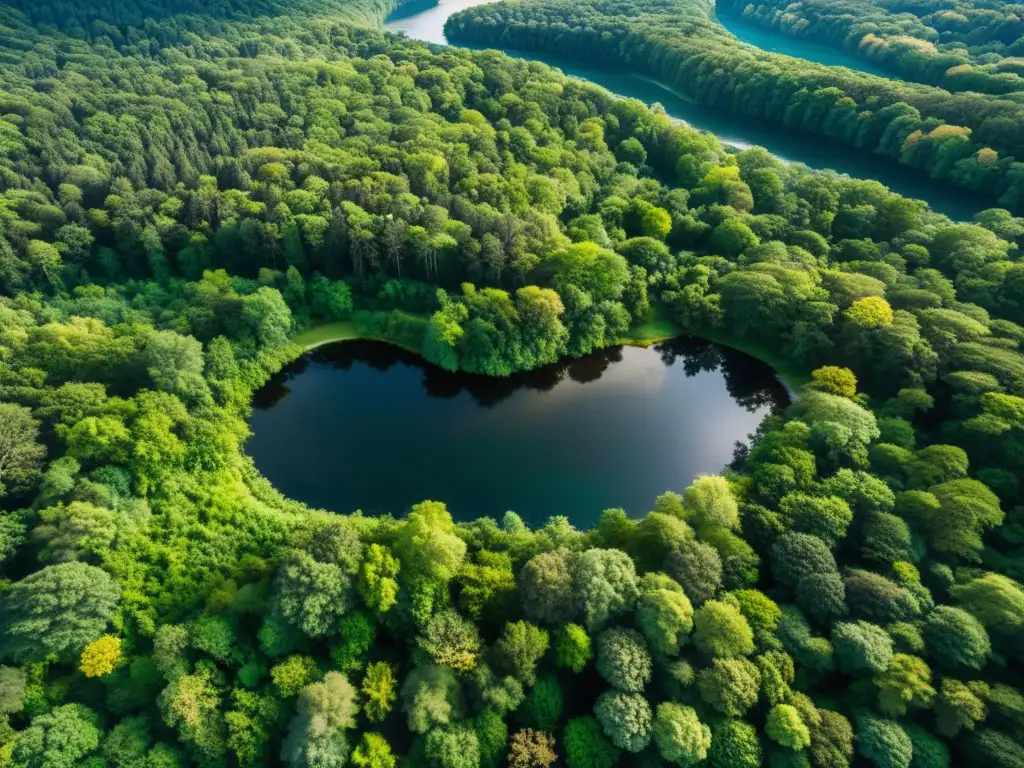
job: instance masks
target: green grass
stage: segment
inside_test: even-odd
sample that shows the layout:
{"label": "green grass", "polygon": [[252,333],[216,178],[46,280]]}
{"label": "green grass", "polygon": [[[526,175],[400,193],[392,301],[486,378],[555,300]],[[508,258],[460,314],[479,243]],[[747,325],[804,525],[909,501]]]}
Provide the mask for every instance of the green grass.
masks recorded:
{"label": "green grass", "polygon": [[[793,395],[810,382],[810,372],[786,359],[782,355],[759,342],[735,337],[723,331],[694,333],[690,334],[740,351],[770,366],[776,371],[787,388]],[[618,340],[621,344],[646,347],[688,333],[664,314],[660,307],[655,306],[647,320],[630,328],[623,337]]]}
{"label": "green grass", "polygon": [[644,347],[678,336],[682,333],[678,326],[662,314],[659,309],[654,309],[646,321],[630,328],[618,341],[621,344]]}
{"label": "green grass", "polygon": [[733,348],[763,362],[774,369],[790,392],[794,394],[811,381],[810,371],[786,359],[776,351],[769,348],[759,342],[737,337],[718,330],[717,332],[703,332],[699,335],[707,340]]}
{"label": "green grass", "polygon": [[306,329],[297,334],[292,341],[307,351],[332,342],[364,338],[366,337],[358,331],[352,321],[337,321],[314,326]]}

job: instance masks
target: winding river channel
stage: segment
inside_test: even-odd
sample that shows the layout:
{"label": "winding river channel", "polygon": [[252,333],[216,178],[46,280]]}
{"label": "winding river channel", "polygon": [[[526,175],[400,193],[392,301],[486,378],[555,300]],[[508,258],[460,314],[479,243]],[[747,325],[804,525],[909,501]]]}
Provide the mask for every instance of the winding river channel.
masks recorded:
{"label": "winding river channel", "polygon": [[[659,102],[670,117],[682,120],[700,130],[714,133],[724,143],[741,148],[759,144],[784,161],[803,163],[815,169],[832,169],[854,177],[877,180],[899,194],[927,201],[933,209],[956,220],[969,220],[979,211],[993,206],[992,201],[932,180],[925,174],[898,165],[884,157],[858,152],[827,138],[809,137],[763,121],[754,121],[690,102],[666,85],[647,77],[621,69],[584,64],[532,53],[508,50],[507,54],[519,58],[541,62],[560,68],[565,74],[587,80],[620,96],[634,98],[649,104]],[[846,53],[813,43],[789,38],[747,23],[735,17],[719,16],[719,22],[739,40],[759,48],[832,66],[844,66],[873,74],[881,73],[868,63]],[[449,44],[443,32],[445,21],[454,13],[493,0],[441,0],[436,4],[414,2],[405,6],[386,20],[385,29],[435,44]]]}

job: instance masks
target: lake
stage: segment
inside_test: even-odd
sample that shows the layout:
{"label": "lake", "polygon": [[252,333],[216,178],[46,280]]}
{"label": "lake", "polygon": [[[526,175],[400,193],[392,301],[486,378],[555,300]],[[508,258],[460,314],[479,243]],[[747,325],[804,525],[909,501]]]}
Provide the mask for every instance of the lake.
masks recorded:
{"label": "lake", "polygon": [[[762,146],[784,161],[803,163],[815,169],[832,169],[856,178],[875,179],[901,195],[927,201],[933,209],[955,220],[968,221],[978,212],[996,205],[993,200],[933,180],[926,174],[897,164],[883,157],[854,150],[839,142],[825,138],[808,136],[768,121],[753,120],[691,102],[666,85],[648,77],[623,69],[565,60],[543,54],[506,50],[509,56],[545,63],[560,69],[567,75],[589,81],[617,95],[637,99],[649,105],[659,101],[669,116],[684,121],[695,128],[715,134],[722,142],[742,149],[755,145]],[[809,42],[791,38],[753,25],[734,17],[722,17],[723,26],[742,41],[765,49],[830,65],[839,64],[863,71],[871,71],[871,65],[843,52]],[[407,4],[390,16],[384,26],[389,31],[405,33],[411,38],[437,44],[447,44],[443,23],[455,13],[493,0],[421,0]]]}
{"label": "lake", "polygon": [[458,520],[518,512],[528,524],[539,526],[551,515],[565,515],[579,528],[591,527],[605,508],[620,507],[636,518],[651,510],[655,497],[666,490],[683,491],[697,475],[717,473],[731,460],[736,441],[745,441],[765,416],[786,406],[789,395],[770,367],[740,352],[698,339],[677,339],[651,348],[613,347],[589,356],[504,379],[446,372],[401,349],[379,342],[355,341],[330,344],[306,354],[272,379],[254,398],[250,424],[253,434],[245,446],[260,471],[285,495],[335,512],[402,513],[420,500],[443,500]]}

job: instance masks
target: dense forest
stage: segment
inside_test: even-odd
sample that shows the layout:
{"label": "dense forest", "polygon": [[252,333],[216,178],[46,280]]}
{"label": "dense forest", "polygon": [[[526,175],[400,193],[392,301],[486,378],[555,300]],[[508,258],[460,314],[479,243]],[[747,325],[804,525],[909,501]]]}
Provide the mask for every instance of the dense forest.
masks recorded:
{"label": "dense forest", "polygon": [[713,18],[714,0],[641,0],[626,5],[608,0],[580,3],[569,0],[529,0],[473,7],[452,16],[445,27],[452,41],[495,46],[511,50],[540,51],[576,59],[628,67],[666,83],[686,98],[745,117],[776,122],[812,136],[826,137],[928,173],[933,177],[998,199],[1000,205],[1016,212],[1024,211],[1024,150],[1024,104],[1015,96],[968,91],[954,92],[930,85],[889,79],[766,52],[739,43]]}
{"label": "dense forest", "polygon": [[742,15],[744,19],[787,35],[809,39],[847,50],[876,63],[905,79],[938,85],[949,90],[998,94],[1024,92],[1024,4],[967,0],[803,0],[795,4],[784,0],[764,0],[754,3],[747,0],[722,0],[717,4],[720,10]]}
{"label": "dense forest", "polygon": [[[238,766],[468,768],[609,768],[613,766],[1019,768],[1024,762],[1024,301],[1024,220],[996,208],[957,224],[877,184],[783,164],[758,147],[737,153],[643,105],[495,52],[432,48],[352,24],[376,12],[314,3],[260,3],[251,19],[240,4],[104,2],[95,11],[58,1],[3,5],[0,27],[0,765],[14,768]],[[310,323],[351,318],[366,335],[390,339],[447,368],[502,375],[611,345],[635,323],[660,315],[686,332],[749,340],[813,373],[786,414],[768,418],[719,476],[682,478],[644,510],[609,509],[585,532],[557,514],[533,531],[514,513],[457,524],[439,500],[388,516],[308,509],[279,495],[254,469],[242,450],[252,392],[301,351],[290,338]]]}

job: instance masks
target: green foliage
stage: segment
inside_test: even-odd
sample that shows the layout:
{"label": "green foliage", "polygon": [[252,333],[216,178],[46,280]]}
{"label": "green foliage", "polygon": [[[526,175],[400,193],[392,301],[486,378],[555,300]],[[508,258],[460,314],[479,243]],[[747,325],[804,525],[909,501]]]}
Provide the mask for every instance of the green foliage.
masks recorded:
{"label": "green foliage", "polygon": [[693,608],[683,591],[660,588],[641,591],[636,610],[637,623],[649,647],[656,653],[668,656],[676,656],[687,642],[689,634],[693,627]]}
{"label": "green foliage", "polygon": [[746,722],[733,718],[726,718],[711,729],[711,746],[708,752],[708,763],[715,768],[755,768],[761,764],[762,754],[756,730]]}
{"label": "green foliage", "polygon": [[509,673],[526,685],[534,685],[537,665],[548,649],[550,640],[547,632],[525,621],[519,621],[506,624],[501,636],[496,643],[495,649]]}
{"label": "green foliage", "polygon": [[63,657],[73,656],[88,643],[103,634],[116,609],[121,593],[120,587],[104,570],[82,563],[65,563],[46,567],[13,584],[0,598],[0,623],[6,628],[0,641],[0,655],[17,661],[40,660],[51,654]]}
{"label": "green foliage", "polygon": [[702,670],[697,674],[698,689],[703,700],[720,712],[731,717],[742,717],[757,701],[761,678],[757,666],[744,659],[714,659],[711,667]]}
{"label": "green foliage", "polygon": [[606,681],[617,689],[628,692],[641,693],[650,680],[652,672],[652,661],[642,636],[634,630],[618,628],[604,630],[597,638],[597,670]]}
{"label": "green foliage", "polygon": [[461,716],[464,708],[461,690],[458,680],[449,668],[435,665],[413,668],[402,685],[401,692],[403,708],[407,715],[409,729],[415,733],[423,734],[433,728],[448,725]]}
{"label": "green foliage", "polygon": [[571,768],[612,768],[619,760],[619,750],[606,739],[597,720],[589,715],[570,720],[564,731],[563,743],[565,748],[566,764]]}
{"label": "green foliage", "polygon": [[368,665],[360,687],[364,700],[363,709],[368,719],[372,722],[382,722],[390,712],[396,697],[395,689],[397,682],[391,666],[385,662],[376,662]]}
{"label": "green foliage", "polygon": [[[346,765],[462,768],[551,765],[558,744],[570,768],[648,763],[849,768],[855,729],[829,706],[837,696],[856,723],[857,760],[882,766],[1018,765],[1024,712],[1018,681],[1024,609],[1020,580],[1024,303],[1017,254],[1024,222],[1001,210],[958,225],[873,183],[783,164],[757,147],[737,152],[662,115],[525,61],[384,37],[370,27],[391,7],[349,0],[11,2],[3,19],[0,227],[0,535],[0,654],[13,665],[0,671],[0,762],[20,766]],[[609,509],[593,531],[576,530],[564,516],[533,532],[515,514],[457,524],[442,502],[418,503],[406,518],[326,515],[284,498],[255,473],[243,450],[251,395],[324,328],[291,335],[319,322],[401,344],[443,367],[501,377],[613,345],[635,320],[668,323],[746,341],[778,365],[814,373],[789,410],[766,419],[726,472],[661,496],[643,520]],[[747,16],[791,34],[800,24],[874,59],[932,65],[939,92],[757,55],[723,36],[705,0],[620,4],[532,0],[453,17],[448,32],[544,46],[557,22],[559,49],[625,55],[696,100],[852,143],[1019,206],[1024,197],[1015,99],[984,95],[1016,79],[1005,8],[901,8],[898,26],[870,0],[753,3]],[[564,719],[587,701],[593,655],[607,683],[591,716]],[[729,378],[736,399],[759,408],[763,397]],[[686,352],[688,371],[722,361]]]}
{"label": "green foliage", "polygon": [[555,660],[559,667],[566,668],[577,674],[582,671],[589,662],[593,655],[591,639],[584,628],[576,624],[569,623],[560,628],[556,633],[554,642]]}
{"label": "green foliage", "polygon": [[913,746],[910,738],[904,729],[896,722],[866,712],[859,714],[856,718],[857,752],[866,759],[879,768],[909,768],[913,753]]}
{"label": "green foliage", "polygon": [[55,708],[52,712],[35,717],[28,728],[18,734],[14,744],[12,758],[27,768],[48,768],[73,764],[82,761],[99,747],[101,735],[98,715],[80,704],[68,704]]}
{"label": "green foliage", "polygon": [[636,571],[633,562],[624,552],[617,550],[589,549],[575,557],[572,562],[572,581],[575,600],[586,627],[591,632],[599,630],[610,620],[620,614],[632,610],[638,594]]}
{"label": "green foliage", "polygon": [[924,639],[929,653],[940,665],[953,669],[961,668],[978,669],[983,667],[991,650],[988,634],[980,622],[966,611],[950,606],[937,606],[925,619],[923,630]]}
{"label": "green foliage", "polygon": [[524,703],[526,713],[532,725],[539,730],[553,733],[560,722],[564,708],[564,698],[561,685],[555,676],[547,675],[539,678],[527,697]]}
{"label": "green foliage", "polygon": [[787,704],[778,704],[770,710],[765,727],[766,734],[773,740],[781,745],[794,750],[800,750],[810,745],[811,741],[810,731],[795,707]]}
{"label": "green foliage", "polygon": [[694,613],[694,644],[700,652],[713,657],[730,657],[748,655],[754,651],[753,633],[742,613],[730,603],[718,601],[709,601]]}
{"label": "green foliage", "polygon": [[650,706],[644,697],[638,694],[609,691],[599,696],[595,706],[595,715],[604,732],[616,747],[634,753],[641,752],[651,741],[652,716]]}
{"label": "green foliage", "polygon": [[387,741],[378,733],[364,733],[361,740],[354,749],[351,756],[352,764],[361,768],[394,768],[396,760]]}

